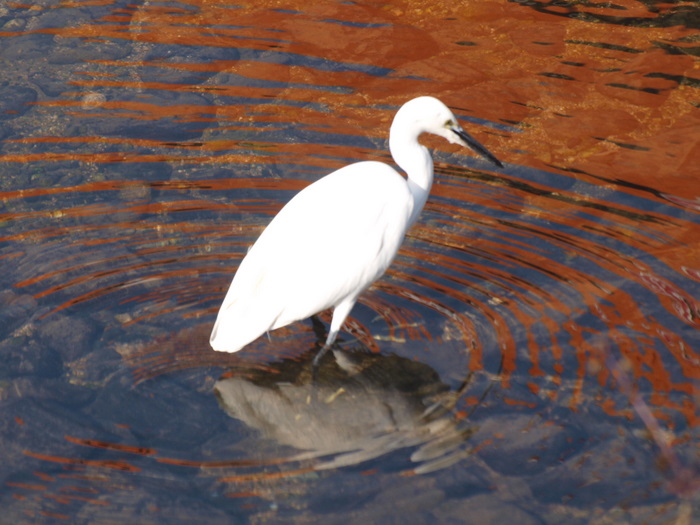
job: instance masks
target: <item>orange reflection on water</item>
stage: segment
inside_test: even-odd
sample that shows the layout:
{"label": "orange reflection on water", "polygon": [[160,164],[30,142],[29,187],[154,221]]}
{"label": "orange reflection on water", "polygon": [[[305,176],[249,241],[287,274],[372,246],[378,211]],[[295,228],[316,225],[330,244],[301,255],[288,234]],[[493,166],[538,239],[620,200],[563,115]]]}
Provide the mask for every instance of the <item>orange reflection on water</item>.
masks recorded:
{"label": "orange reflection on water", "polygon": [[[699,210],[698,79],[694,30],[679,24],[653,24],[684,4],[656,4],[653,12],[634,0],[592,6],[584,3],[400,1],[390,5],[326,2],[256,2],[254,6],[227,7],[206,0],[182,0],[177,6],[158,1],[122,7],[97,20],[79,19],[69,25],[0,32],[0,42],[36,33],[93,44],[139,45],[125,59],[95,58],[71,66],[60,95],[40,97],[31,108],[36,116],[71,125],[28,125],[5,140],[0,162],[41,166],[45,163],[95,165],[98,174],[111,165],[167,165],[165,180],[140,180],[141,174],[119,171],[117,180],[3,190],[0,242],[15,243],[0,258],[19,269],[12,287],[47,308],[36,322],[114,297],[129,311],[113,329],[127,332],[156,320],[188,320],[187,328],[144,343],[116,346],[138,382],[165,373],[210,366],[238,366],[241,375],[271,368],[269,363],[314,347],[316,336],[301,322],[251,346],[257,362],[207,351],[209,321],[246,247],[285,201],[278,193],[297,191],[322,174],[354,160],[388,160],[383,142],[396,107],[417,94],[433,94],[450,104],[472,133],[509,166],[504,172],[461,170],[438,160],[433,197],[387,276],[360,298],[369,316],[356,311],[344,329],[371,350],[380,351],[396,343],[436,361],[453,359],[442,347],[465,354],[469,371],[489,370],[489,357],[499,354],[501,386],[524,385],[531,397],[506,394],[504,405],[534,409],[542,399],[578,409],[590,403],[611,416],[635,417],[627,399],[605,397],[616,385],[601,353],[601,337],[614,341],[625,368],[646,394],[655,416],[672,430],[681,420],[691,427],[700,425],[695,394],[700,371],[697,341],[700,307],[690,284],[700,282],[700,225],[689,216],[673,213]],[[314,469],[282,458],[208,461],[160,455],[155,448],[68,437],[69,443],[126,456],[131,460],[86,460],[79,455],[27,452],[27,457],[92,472],[139,472],[136,458],[181,468],[230,470],[219,481],[236,485],[304,474]],[[100,125],[118,120],[147,126],[159,124],[187,131],[182,139],[145,138]],[[50,7],[15,4],[10,7],[34,10],[116,5],[107,1],[62,2]],[[281,178],[251,175],[251,166],[284,167]],[[50,480],[14,484],[13,489],[44,491]],[[429,138],[424,142],[443,156],[457,149]],[[230,50],[232,58],[195,54],[202,48]],[[198,166],[231,168],[223,175],[193,173]],[[193,50],[170,61],[165,51],[180,46]],[[537,183],[524,178],[524,167],[542,170]],[[482,400],[473,396],[463,399],[461,408],[478,406]],[[42,264],[38,246],[58,254]],[[256,496],[244,486],[232,497]],[[282,470],[266,472],[266,465],[283,465]]]}
{"label": "orange reflection on water", "polygon": [[33,452],[28,450],[24,452],[28,456],[48,462],[77,466],[94,467],[112,469],[131,472],[138,472],[140,469],[124,461],[116,460],[90,460],[82,458],[73,458],[50,455]]}
{"label": "orange reflection on water", "polygon": [[[233,8],[192,0],[177,9],[158,5],[130,6],[96,22],[0,34],[7,38],[21,34],[48,33],[67,38],[95,38],[157,43],[272,50],[352,64],[366,64],[391,70],[389,74],[323,71],[306,66],[251,61],[171,63],[164,61],[94,61],[96,67],[109,67],[113,72],[144,67],[198,71],[229,71],[255,79],[290,83],[293,87],[264,89],[240,86],[187,85],[104,79],[96,69],[95,79],[73,82],[92,90],[109,87],[169,90],[215,90],[226,96],[273,97],[286,100],[312,100],[326,104],[334,111],[313,116],[299,110],[275,104],[276,117],[269,115],[262,120],[286,122],[296,112],[295,120],[331,127],[341,132],[384,133],[385,127],[361,108],[369,104],[398,104],[418,93],[430,92],[470,113],[514,124],[522,130],[491,146],[499,156],[540,168],[575,167],[582,178],[590,175],[633,182],[673,193],[678,185],[698,196],[698,179],[689,175],[700,162],[700,153],[693,140],[685,140],[697,122],[692,74],[696,67],[692,53],[682,53],[693,30],[682,27],[625,27],[625,31],[611,31],[607,24],[554,16],[573,12],[577,7],[551,7],[540,12],[513,2],[489,2],[463,6],[445,2],[407,2],[378,7],[358,4],[286,3],[284,12],[277,9],[277,3]],[[102,107],[135,111],[134,118],[160,118],[175,111],[191,121],[208,122],[200,107],[168,107],[109,100]],[[640,3],[628,0],[622,9],[589,8],[590,17],[603,19],[606,12],[618,20],[663,17],[664,9],[651,13]],[[349,92],[335,93],[296,87],[301,84],[345,86]],[[221,118],[241,118],[241,110],[227,105],[216,109]],[[97,155],[96,161],[116,161],[121,159]],[[387,123],[391,115],[384,113],[380,122]],[[66,104],[78,105],[82,102],[66,100]]]}

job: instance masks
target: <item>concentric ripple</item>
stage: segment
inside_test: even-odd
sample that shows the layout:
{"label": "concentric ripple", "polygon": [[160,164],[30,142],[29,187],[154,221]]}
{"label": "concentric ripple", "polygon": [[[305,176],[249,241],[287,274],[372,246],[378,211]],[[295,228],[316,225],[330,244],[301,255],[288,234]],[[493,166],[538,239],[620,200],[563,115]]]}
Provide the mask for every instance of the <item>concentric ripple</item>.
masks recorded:
{"label": "concentric ripple", "polygon": [[[616,191],[605,199],[589,197],[597,188],[547,173],[548,187],[537,180],[544,174],[517,168],[513,174],[498,174],[441,164],[431,200],[388,275],[359,300],[362,306],[351,315],[350,330],[373,350],[382,350],[382,341],[426,341],[425,349],[440,348],[441,341],[458,340],[468,353],[470,370],[481,370],[487,355],[500,354],[506,379],[517,370],[559,384],[566,378],[584,379],[601,337],[612,337],[621,355],[630,360],[635,377],[648,381],[661,406],[667,403],[693,421],[694,408],[673,402],[668,396],[682,392],[690,394],[700,358],[692,346],[700,307],[692,292],[697,286],[694,269],[676,258],[684,244],[674,240],[674,232],[696,230],[697,218],[683,209]],[[140,322],[165,322],[184,329],[194,318],[210,322],[239,259],[289,193],[304,186],[304,180],[233,179],[93,184],[58,190],[37,190],[5,200],[31,209],[1,215],[5,227],[3,259],[12,260],[13,270],[5,274],[6,287],[31,295],[38,303],[39,320],[60,312],[110,311],[121,319],[124,329]],[[582,381],[573,393],[574,401],[581,397]]]}
{"label": "concentric ripple", "polygon": [[[177,519],[162,513],[159,521],[197,520],[199,505],[206,503],[211,523],[250,513],[265,521],[279,502],[317,519],[314,504],[326,495],[359,494],[357,501],[423,502],[416,495],[467,504],[506,486],[499,508],[528,486],[513,515],[527,508],[553,519],[553,509],[629,507],[630,502],[668,501],[668,494],[692,494],[694,470],[663,487],[641,428],[655,420],[667,437],[653,437],[659,449],[692,456],[698,418],[700,291],[700,203],[696,39],[690,2],[593,4],[574,2],[395,2],[385,5],[356,2],[260,2],[238,5],[198,0],[166,1],[95,0],[0,5],[0,303],[0,402],[0,437],[9,491],[0,501],[10,520],[135,521],[136,508],[177,510]],[[263,336],[236,355],[211,352],[207,339],[223,294],[247,249],[278,210],[299,190],[336,168],[362,159],[391,162],[386,141],[391,118],[403,102],[419,94],[433,94],[447,103],[472,134],[508,165],[501,171],[454,147],[426,138],[436,160],[436,180],[426,207],[387,274],[361,296],[340,337],[345,352],[324,364],[316,391],[308,364],[331,318],[327,312]],[[399,483],[462,462],[466,465],[427,482]],[[346,476],[340,467],[363,465]]]}

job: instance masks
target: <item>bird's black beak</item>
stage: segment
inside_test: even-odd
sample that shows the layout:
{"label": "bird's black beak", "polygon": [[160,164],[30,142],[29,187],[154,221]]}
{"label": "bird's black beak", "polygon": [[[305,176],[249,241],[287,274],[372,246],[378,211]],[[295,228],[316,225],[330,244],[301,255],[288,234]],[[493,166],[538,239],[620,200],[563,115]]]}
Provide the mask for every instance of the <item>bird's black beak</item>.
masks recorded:
{"label": "bird's black beak", "polygon": [[484,158],[488,160],[500,168],[503,168],[503,164],[487,149],[475,139],[465,131],[463,129],[454,127],[450,129],[463,141],[463,143]]}

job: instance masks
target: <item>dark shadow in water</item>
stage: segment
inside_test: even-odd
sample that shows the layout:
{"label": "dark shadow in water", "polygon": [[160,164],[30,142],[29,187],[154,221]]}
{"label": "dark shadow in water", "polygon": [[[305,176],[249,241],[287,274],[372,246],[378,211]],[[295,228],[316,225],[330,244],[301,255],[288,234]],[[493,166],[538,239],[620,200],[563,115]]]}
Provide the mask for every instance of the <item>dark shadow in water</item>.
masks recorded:
{"label": "dark shadow in water", "polygon": [[410,459],[421,464],[414,470],[421,473],[443,468],[471,454],[465,443],[475,430],[462,424],[454,408],[469,384],[469,375],[457,390],[452,391],[428,365],[394,355],[371,354],[364,351],[332,350],[320,362],[317,379],[312,380],[312,361],[317,349],[313,349],[298,359],[286,359],[269,365],[268,370],[257,370],[243,376],[232,370],[219,379],[214,388],[221,405],[228,414],[260,432],[264,437],[305,452],[291,459],[296,460],[331,456],[315,467],[321,469],[357,464],[404,447],[417,447]]}
{"label": "dark shadow in water", "polygon": [[670,8],[668,7],[676,2],[663,2],[659,0],[644,0],[639,2],[639,11],[646,9],[646,16],[639,16],[629,15],[628,8],[612,3],[601,3],[576,0],[511,0],[512,2],[527,6],[546,14],[565,17],[591,23],[601,23],[633,27],[651,28],[656,27],[671,27],[678,26],[690,28],[697,27],[700,15],[696,7],[691,5],[677,5]]}

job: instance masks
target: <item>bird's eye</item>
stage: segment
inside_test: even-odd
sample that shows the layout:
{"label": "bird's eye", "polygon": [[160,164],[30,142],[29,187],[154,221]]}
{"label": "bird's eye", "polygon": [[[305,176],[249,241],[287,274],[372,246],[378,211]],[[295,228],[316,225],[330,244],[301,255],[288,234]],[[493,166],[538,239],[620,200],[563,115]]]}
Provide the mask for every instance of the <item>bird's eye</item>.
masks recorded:
{"label": "bird's eye", "polygon": [[450,128],[454,127],[454,122],[450,119],[451,120],[447,120],[444,124],[445,129],[446,128]]}

